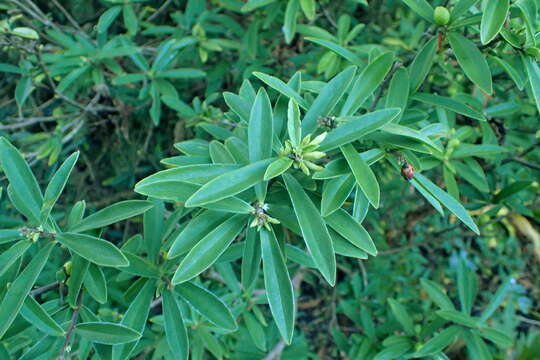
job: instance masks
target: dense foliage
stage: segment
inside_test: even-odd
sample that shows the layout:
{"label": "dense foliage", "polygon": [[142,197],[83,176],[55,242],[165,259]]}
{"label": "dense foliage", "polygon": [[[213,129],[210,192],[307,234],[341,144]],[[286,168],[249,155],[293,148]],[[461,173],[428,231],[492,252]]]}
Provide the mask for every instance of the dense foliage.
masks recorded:
{"label": "dense foliage", "polygon": [[5,0],[0,3],[0,359],[6,359],[312,359],[540,359],[540,186],[540,65],[539,3],[535,0],[247,0],[65,0]]}

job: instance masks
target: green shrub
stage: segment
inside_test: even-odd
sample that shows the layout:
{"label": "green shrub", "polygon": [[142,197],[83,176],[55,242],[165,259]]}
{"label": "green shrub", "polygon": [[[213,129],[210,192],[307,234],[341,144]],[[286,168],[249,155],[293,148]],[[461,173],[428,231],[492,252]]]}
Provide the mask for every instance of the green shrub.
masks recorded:
{"label": "green shrub", "polygon": [[0,354],[7,359],[94,359],[167,358],[297,359],[318,358],[393,359],[420,358],[537,359],[540,242],[538,202],[540,82],[538,9],[535,0],[453,1],[330,1],[299,0],[277,1],[132,1],[37,3],[27,0],[9,0],[0,23],[2,54],[0,146],[0,210]]}

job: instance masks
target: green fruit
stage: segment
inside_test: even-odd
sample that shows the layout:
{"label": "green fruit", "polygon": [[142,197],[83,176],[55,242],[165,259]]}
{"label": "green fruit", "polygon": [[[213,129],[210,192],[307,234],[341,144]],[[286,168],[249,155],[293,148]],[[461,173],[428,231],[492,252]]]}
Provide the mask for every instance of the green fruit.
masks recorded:
{"label": "green fruit", "polygon": [[450,18],[450,14],[447,8],[446,8],[442,6],[439,6],[434,9],[434,20],[437,25],[442,26],[447,25],[449,22]]}

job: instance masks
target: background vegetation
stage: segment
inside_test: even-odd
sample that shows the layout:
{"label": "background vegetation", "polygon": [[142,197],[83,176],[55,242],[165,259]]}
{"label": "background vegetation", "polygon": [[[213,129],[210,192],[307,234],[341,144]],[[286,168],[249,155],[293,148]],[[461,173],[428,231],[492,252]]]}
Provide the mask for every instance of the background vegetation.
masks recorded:
{"label": "background vegetation", "polygon": [[64,1],[0,0],[0,300],[0,359],[175,359],[179,358],[284,359],[540,359],[540,221],[539,192],[540,30],[536,0],[433,0],[271,0]]}

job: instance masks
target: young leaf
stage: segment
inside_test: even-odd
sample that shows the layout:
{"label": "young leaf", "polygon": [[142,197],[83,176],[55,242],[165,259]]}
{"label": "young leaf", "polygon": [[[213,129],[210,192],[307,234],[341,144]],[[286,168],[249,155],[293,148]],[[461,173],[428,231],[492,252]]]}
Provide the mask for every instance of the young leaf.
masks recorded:
{"label": "young leaf", "polygon": [[350,121],[329,132],[325,139],[321,144],[318,150],[325,152],[332,150],[342,145],[347,144],[359,139],[368,134],[374,131],[393,120],[400,112],[400,110],[396,108],[386,109],[373,112],[357,117],[353,117],[349,118]]}
{"label": "young leaf", "polygon": [[274,159],[271,158],[252,163],[241,168],[227,172],[215,178],[204,185],[186,200],[186,207],[195,207],[215,202],[237,194],[250,188],[262,180],[267,167]]}
{"label": "young leaf", "polygon": [[181,311],[175,294],[170,290],[165,290],[163,294],[163,313],[165,328],[165,333],[168,345],[172,353],[176,359],[187,360],[189,353],[189,342]]}
{"label": "young leaf", "polygon": [[293,160],[287,157],[279,157],[279,158],[273,161],[268,167],[265,172],[264,176],[264,180],[266,181],[280,175],[289,169],[293,163]]}
{"label": "young leaf", "polygon": [[172,279],[173,284],[179,284],[188,281],[202,272],[212,265],[228,247],[244,227],[246,223],[246,217],[242,215],[235,215],[210,232],[193,247],[181,262]]}
{"label": "young leaf", "polygon": [[492,0],[490,1],[486,1],[484,2],[482,18],[480,29],[480,35],[482,44],[486,44],[493,40],[497,35],[501,29],[503,25],[507,15],[509,8],[509,0]]}
{"label": "young leaf", "polygon": [[334,252],[331,239],[325,224],[318,210],[295,178],[287,174],[282,175],[284,180],[296,214],[304,240],[319,270],[328,283],[333,286],[335,282],[336,270],[336,265]]}
{"label": "young leaf", "polygon": [[123,325],[109,322],[86,322],[80,323],[75,327],[75,333],[83,338],[95,343],[111,345],[115,345],[135,341],[141,337],[140,333],[130,328]]}
{"label": "young leaf", "polygon": [[491,72],[486,60],[475,44],[460,34],[451,31],[448,35],[449,41],[459,64],[467,77],[487,94],[491,94],[493,93]]}
{"label": "young leaf", "polygon": [[143,200],[127,200],[116,203],[98,211],[95,213],[83,219],[72,228],[70,230],[74,232],[82,232],[103,227],[143,213],[153,206],[152,202]]}
{"label": "young leaf", "polygon": [[42,248],[32,259],[20,274],[11,284],[4,296],[3,300],[0,304],[0,328],[0,339],[2,338],[18,314],[25,300],[41,271],[47,262],[49,255],[54,247],[54,243],[49,243]]}
{"label": "young leaf", "polygon": [[110,266],[114,267],[119,266],[125,266],[129,265],[129,261],[116,246],[109,242],[93,236],[82,234],[66,232],[57,234],[56,239],[65,246],[82,257],[98,265],[105,266]]}
{"label": "young leaf", "polygon": [[369,166],[358,154],[352,144],[346,144],[340,148],[355,178],[358,185],[374,208],[378,208],[380,200],[380,190],[378,182],[373,172]]}
{"label": "young leaf", "polygon": [[291,343],[294,330],[295,312],[295,306],[293,289],[287,268],[284,261],[283,255],[273,231],[269,231],[265,228],[261,228],[260,235],[263,263],[264,281],[266,290],[266,294],[272,315],[282,337],[287,344]]}
{"label": "young leaf", "polygon": [[53,207],[58,199],[64,188],[67,182],[73,168],[79,156],[79,152],[75,152],[67,158],[57,171],[51,180],[45,192],[43,203],[41,211],[40,221],[41,223],[45,222],[49,215]]}
{"label": "young leaf", "polygon": [[[258,93],[251,109],[250,117],[248,127],[249,162],[253,163],[257,161],[266,159],[271,157],[272,151],[273,127],[273,116],[271,103],[265,90],[261,88]],[[255,185],[255,190],[259,201],[263,202],[266,196],[267,183],[266,182]]]}
{"label": "young leaf", "polygon": [[461,15],[466,13],[472,6],[476,4],[479,0],[458,0],[454,6],[451,10],[451,18],[452,22],[453,22],[461,16]]}
{"label": "young leaf", "polygon": [[217,326],[228,331],[233,331],[237,329],[236,321],[230,310],[216,295],[204,288],[192,282],[186,282],[175,287],[175,290],[199,313],[205,317]]}
{"label": "young leaf", "polygon": [[17,197],[24,200],[28,213],[22,214],[36,222],[38,221],[43,201],[42,193],[36,180],[28,165],[19,151],[10,143],[4,138],[0,136],[0,164],[13,190]]}
{"label": "young leaf", "polygon": [[390,52],[386,52],[375,59],[366,67],[365,67],[352,86],[348,96],[340,112],[340,116],[349,116],[354,115],[357,111],[367,99],[377,88],[380,85],[391,68],[394,60],[394,55]]}

